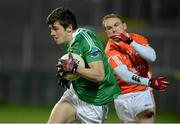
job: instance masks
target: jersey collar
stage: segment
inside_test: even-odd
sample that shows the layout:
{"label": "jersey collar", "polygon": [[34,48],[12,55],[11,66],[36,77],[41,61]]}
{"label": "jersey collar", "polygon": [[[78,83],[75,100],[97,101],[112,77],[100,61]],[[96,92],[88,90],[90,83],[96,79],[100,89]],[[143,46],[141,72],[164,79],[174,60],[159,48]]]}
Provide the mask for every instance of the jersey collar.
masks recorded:
{"label": "jersey collar", "polygon": [[81,32],[82,28],[78,28],[72,35],[72,39],[69,45],[71,46],[75,41],[76,36]]}

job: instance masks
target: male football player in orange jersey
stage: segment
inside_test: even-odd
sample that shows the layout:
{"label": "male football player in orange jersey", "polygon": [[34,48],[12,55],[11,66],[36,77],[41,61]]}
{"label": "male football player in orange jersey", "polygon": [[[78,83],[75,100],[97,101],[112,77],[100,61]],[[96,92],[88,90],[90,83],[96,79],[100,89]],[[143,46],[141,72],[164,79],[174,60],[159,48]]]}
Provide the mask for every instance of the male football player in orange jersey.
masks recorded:
{"label": "male football player in orange jersey", "polygon": [[103,17],[102,23],[109,38],[107,45],[105,50],[108,61],[115,75],[122,94],[118,98],[114,100],[115,108],[118,116],[121,121],[125,123],[137,122],[138,123],[154,123],[155,111],[156,111],[153,94],[152,93],[152,88],[157,90],[164,91],[169,84],[163,76],[161,77],[152,78],[152,74],[151,69],[149,63],[154,62],[156,58],[156,54],[154,49],[149,45],[148,40],[144,37],[138,34],[132,33],[126,33],[127,28],[126,24],[118,14],[109,14]]}

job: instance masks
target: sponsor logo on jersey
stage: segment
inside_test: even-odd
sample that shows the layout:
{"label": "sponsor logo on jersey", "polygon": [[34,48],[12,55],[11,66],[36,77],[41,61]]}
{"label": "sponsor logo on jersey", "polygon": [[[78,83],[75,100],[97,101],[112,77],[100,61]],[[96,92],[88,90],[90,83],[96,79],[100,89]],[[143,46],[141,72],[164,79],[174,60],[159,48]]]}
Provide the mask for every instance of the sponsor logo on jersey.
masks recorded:
{"label": "sponsor logo on jersey", "polygon": [[140,77],[135,75],[133,75],[132,78],[132,80],[139,82],[141,82],[140,79]]}

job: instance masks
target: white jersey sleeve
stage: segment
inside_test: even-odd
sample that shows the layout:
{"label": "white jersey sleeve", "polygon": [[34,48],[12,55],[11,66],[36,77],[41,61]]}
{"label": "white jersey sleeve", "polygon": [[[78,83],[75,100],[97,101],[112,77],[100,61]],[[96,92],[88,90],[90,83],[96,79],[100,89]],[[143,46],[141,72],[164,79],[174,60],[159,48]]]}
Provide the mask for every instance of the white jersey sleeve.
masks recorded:
{"label": "white jersey sleeve", "polygon": [[134,41],[131,43],[131,45],[139,55],[147,61],[150,62],[154,62],[156,59],[156,55],[155,51],[152,47],[148,46],[146,46],[139,44]]}
{"label": "white jersey sleeve", "polygon": [[114,72],[117,76],[118,75],[119,78],[123,81],[129,83],[138,84],[148,86],[149,82],[149,78],[145,78],[137,75],[128,70],[126,65],[122,64],[114,68]]}

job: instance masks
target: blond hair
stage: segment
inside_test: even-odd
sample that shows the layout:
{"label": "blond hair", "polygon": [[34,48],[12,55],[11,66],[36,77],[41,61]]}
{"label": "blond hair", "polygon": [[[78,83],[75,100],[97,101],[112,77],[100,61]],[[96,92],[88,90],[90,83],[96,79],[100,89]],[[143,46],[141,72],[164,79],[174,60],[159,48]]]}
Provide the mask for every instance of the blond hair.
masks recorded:
{"label": "blond hair", "polygon": [[105,27],[105,21],[110,18],[119,18],[122,22],[122,23],[126,22],[122,19],[124,18],[118,14],[114,13],[110,13],[112,14],[108,14],[103,17],[102,22],[102,26]]}

